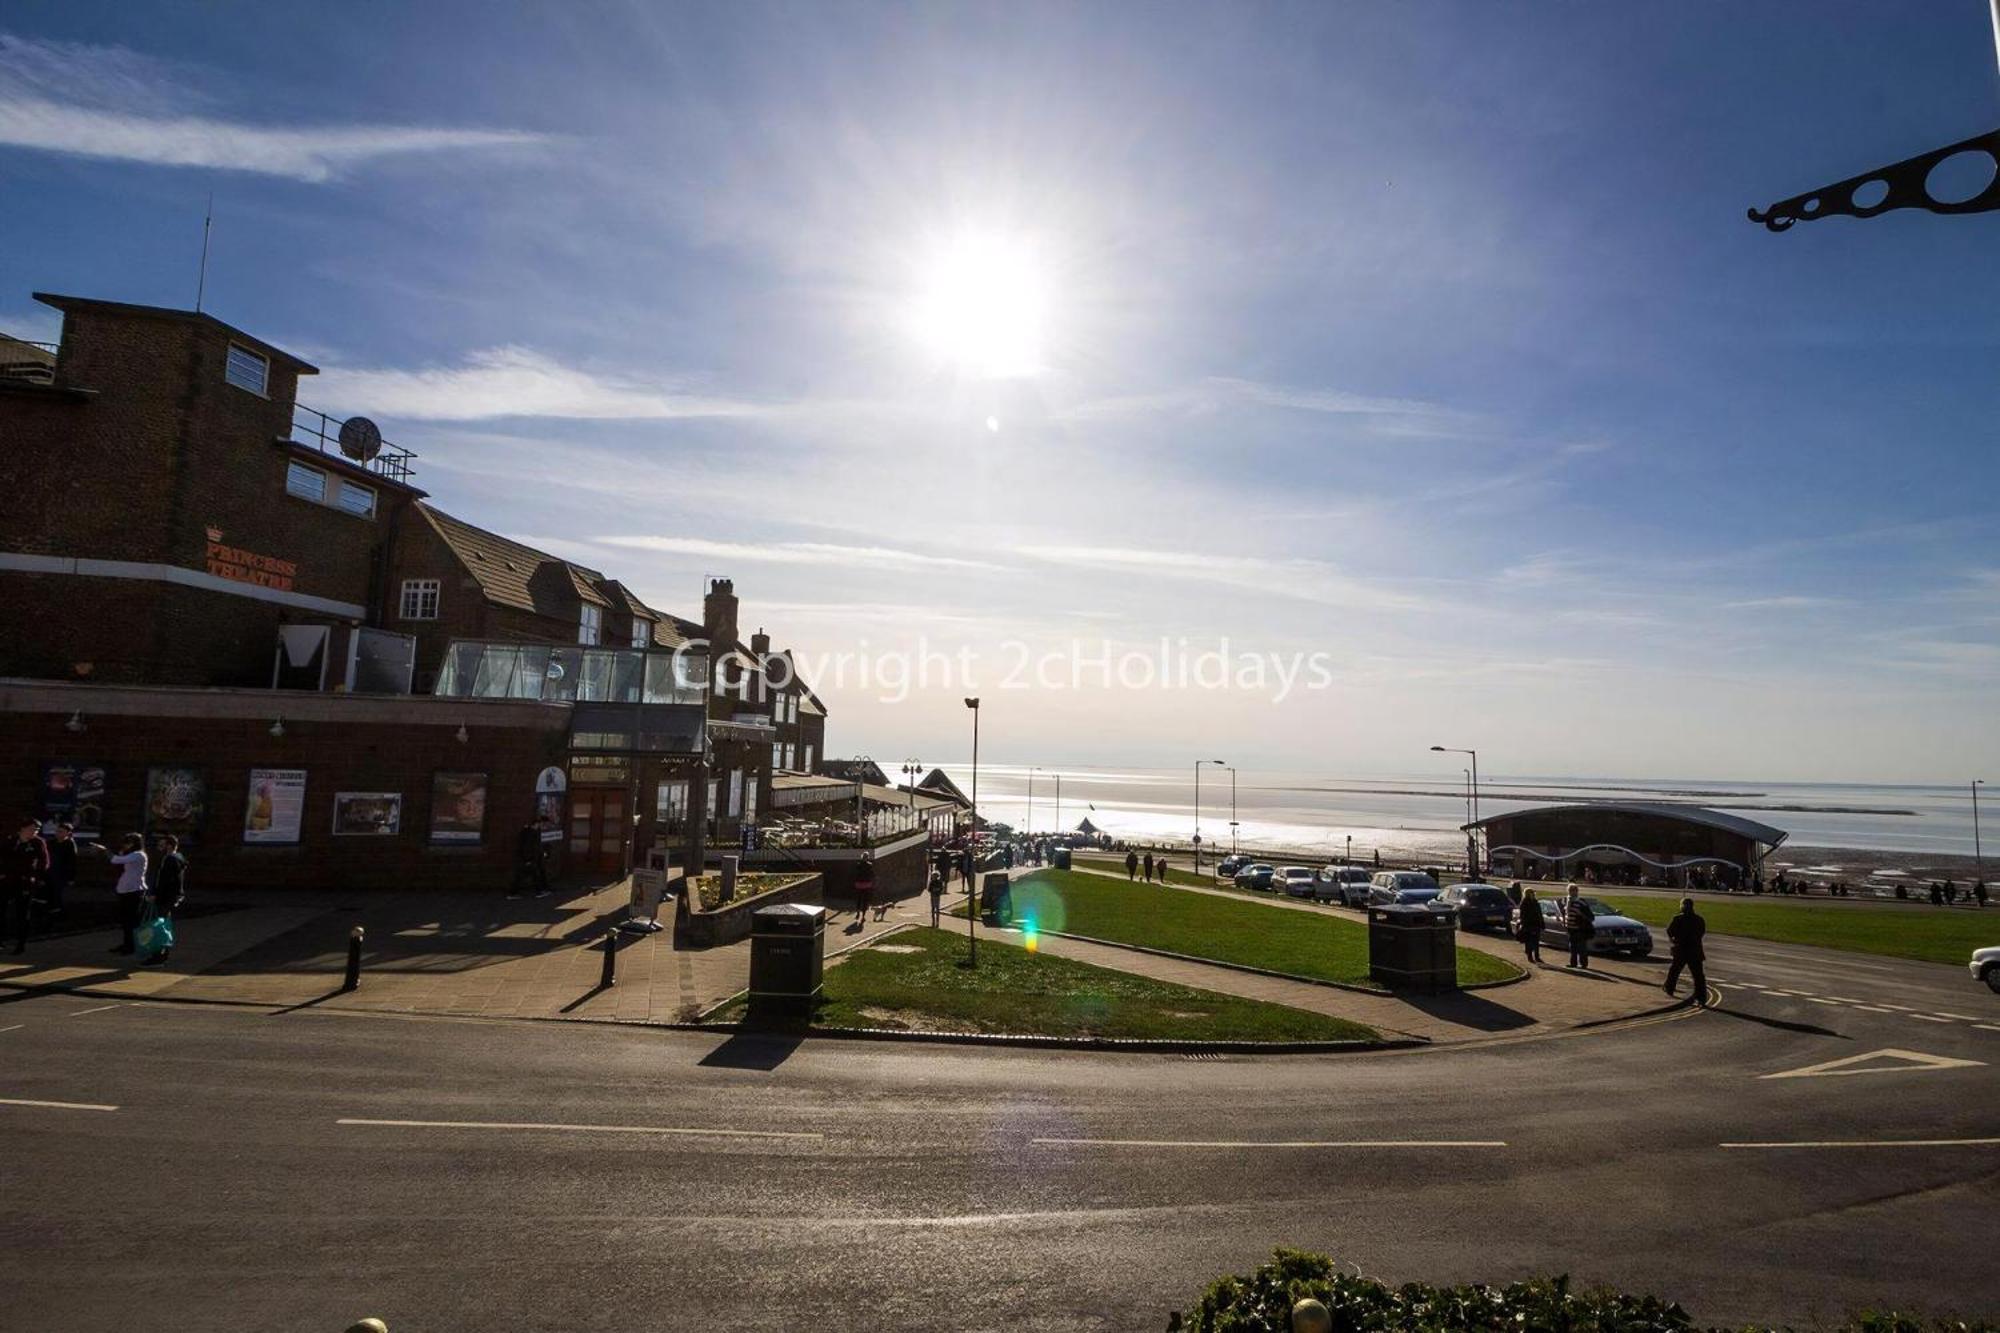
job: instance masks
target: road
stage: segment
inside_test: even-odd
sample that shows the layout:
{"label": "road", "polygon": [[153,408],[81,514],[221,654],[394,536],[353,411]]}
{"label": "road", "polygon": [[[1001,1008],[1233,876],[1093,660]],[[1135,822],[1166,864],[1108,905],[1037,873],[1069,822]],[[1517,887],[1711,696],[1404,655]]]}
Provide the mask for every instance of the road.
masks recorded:
{"label": "road", "polygon": [[[0,1117],[6,1143],[0,1305],[10,1326],[69,1330],[327,1328],[375,1312],[394,1329],[938,1328],[1157,1329],[1213,1275],[1252,1266],[1279,1243],[1319,1249],[1388,1280],[1501,1280],[1549,1270],[1677,1297],[1704,1320],[1809,1320],[1868,1304],[1999,1313],[2000,1003],[1954,968],[1715,939],[1719,1009],[1571,1036],[1369,1056],[1225,1060],[747,1039],[595,1025],[466,1021],[30,996],[0,1004]],[[1887,1049],[1947,1062],[1898,1072],[1766,1077]]]}

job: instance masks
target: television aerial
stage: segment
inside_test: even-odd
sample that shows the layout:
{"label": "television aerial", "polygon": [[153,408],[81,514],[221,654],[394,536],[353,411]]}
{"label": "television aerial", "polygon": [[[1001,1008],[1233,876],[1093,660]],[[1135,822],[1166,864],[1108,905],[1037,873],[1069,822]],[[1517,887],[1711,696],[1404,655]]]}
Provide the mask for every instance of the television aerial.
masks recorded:
{"label": "television aerial", "polygon": [[382,441],[380,430],[373,421],[365,417],[355,416],[343,422],[338,433],[338,445],[343,455],[357,462],[366,463],[375,459],[381,449]]}

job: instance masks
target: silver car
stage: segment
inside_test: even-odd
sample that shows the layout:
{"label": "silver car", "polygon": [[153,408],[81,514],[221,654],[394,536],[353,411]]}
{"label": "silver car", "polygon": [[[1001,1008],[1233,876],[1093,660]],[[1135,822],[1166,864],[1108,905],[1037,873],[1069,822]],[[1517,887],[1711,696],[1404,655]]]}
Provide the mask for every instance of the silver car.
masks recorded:
{"label": "silver car", "polygon": [[1996,993],[2000,993],[2000,947],[1985,947],[1974,951],[1969,965],[1972,975]]}
{"label": "silver car", "polygon": [[1322,901],[1332,901],[1348,907],[1364,906],[1370,901],[1371,875],[1369,870],[1358,867],[1330,865],[1321,870],[1314,892],[1314,897]]}
{"label": "silver car", "polygon": [[[1638,958],[1648,957],[1653,952],[1653,940],[1649,929],[1644,923],[1620,914],[1599,899],[1580,895],[1579,900],[1592,912],[1595,931],[1589,943],[1589,952],[1597,954],[1618,954]],[[1549,948],[1565,950],[1569,947],[1569,935],[1565,923],[1566,897],[1539,899],[1544,921],[1544,938]]]}

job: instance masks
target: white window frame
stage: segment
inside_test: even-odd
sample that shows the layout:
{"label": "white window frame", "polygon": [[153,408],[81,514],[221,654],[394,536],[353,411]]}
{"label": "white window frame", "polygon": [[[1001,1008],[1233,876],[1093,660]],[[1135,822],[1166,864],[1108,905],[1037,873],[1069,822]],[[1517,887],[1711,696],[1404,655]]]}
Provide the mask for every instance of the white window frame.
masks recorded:
{"label": "white window frame", "polygon": [[772,764],[774,769],[781,767],[781,755],[782,747],[780,743],[774,742],[772,745]]}
{"label": "white window frame", "polygon": [[407,579],[402,582],[399,619],[406,621],[433,621],[438,619],[441,591],[441,581],[434,579]]}
{"label": "white window frame", "polygon": [[803,757],[803,771],[809,772],[813,771],[814,747],[811,743],[804,746]]}
{"label": "white window frame", "polygon": [[646,648],[652,645],[652,622],[639,618],[634,618],[631,639],[631,646],[635,648]]}
{"label": "white window frame", "polygon": [[786,771],[792,771],[796,755],[795,746],[789,742],[783,746],[784,754],[784,762],[783,766]]}
{"label": "white window frame", "polygon": [[598,646],[601,642],[602,616],[601,609],[592,603],[581,603],[578,636],[578,644],[588,646]]}
{"label": "white window frame", "polygon": [[[265,398],[269,397],[270,357],[231,341],[228,345],[225,361],[225,381],[231,385]],[[249,373],[249,367],[255,367],[255,375]]]}
{"label": "white window frame", "polygon": [[[286,493],[313,503],[324,504],[329,477],[327,473],[296,460],[289,460],[285,483]],[[311,478],[316,489],[310,492],[294,484],[298,478]]]}
{"label": "white window frame", "polygon": [[[348,514],[371,519],[376,515],[377,494],[374,489],[342,478],[339,487],[335,507]],[[349,496],[363,497],[361,508],[349,502]]]}

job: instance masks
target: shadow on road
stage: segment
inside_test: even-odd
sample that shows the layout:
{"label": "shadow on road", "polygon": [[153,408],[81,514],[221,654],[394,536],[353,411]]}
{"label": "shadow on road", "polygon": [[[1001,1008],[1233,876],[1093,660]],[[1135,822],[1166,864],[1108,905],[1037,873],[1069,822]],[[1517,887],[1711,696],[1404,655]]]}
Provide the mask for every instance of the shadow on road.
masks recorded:
{"label": "shadow on road", "polygon": [[1846,1035],[1824,1027],[1807,1023],[1783,1020],[1758,1015],[1742,1011],[1716,1006],[1710,1008],[1709,1012],[1724,1015],[1768,1027],[1810,1035],[1830,1037],[1845,1040],[1853,1039]]}
{"label": "shadow on road", "polygon": [[795,1034],[771,1032],[757,1033],[741,1032],[733,1035],[698,1062],[702,1067],[742,1069],[768,1072],[782,1065],[801,1043],[802,1038]]}
{"label": "shadow on road", "polygon": [[1460,992],[1435,996],[1403,995],[1397,996],[1414,1009],[1448,1022],[1488,1032],[1498,1032],[1533,1026],[1535,1019],[1514,1009],[1485,998],[1479,992]]}

